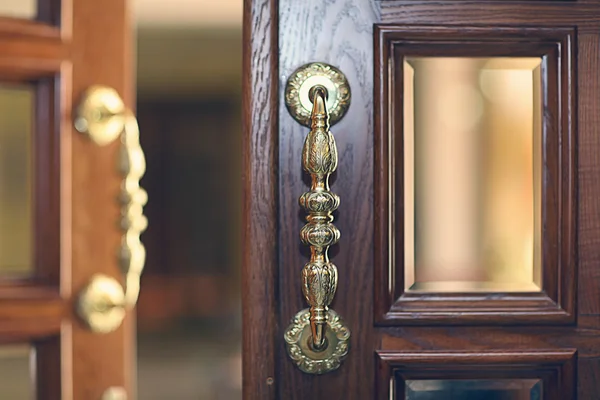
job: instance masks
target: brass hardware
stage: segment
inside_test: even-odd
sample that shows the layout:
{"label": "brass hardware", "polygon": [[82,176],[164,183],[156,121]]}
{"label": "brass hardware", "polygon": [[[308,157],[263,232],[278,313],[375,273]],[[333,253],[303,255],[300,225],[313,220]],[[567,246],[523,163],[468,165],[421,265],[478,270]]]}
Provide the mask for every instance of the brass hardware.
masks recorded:
{"label": "brass hardware", "polygon": [[133,308],[136,304],[140,288],[140,278],[145,262],[146,252],[139,235],[147,228],[147,220],[143,213],[143,208],[147,201],[147,192],[138,185],[146,169],[145,158],[139,140],[139,130],[136,118],[124,105],[117,92],[110,88],[96,85],[87,91],[76,113],[75,124],[77,130],[88,135],[96,144],[105,145],[120,136],[121,145],[119,155],[118,169],[122,177],[121,190],[118,200],[121,207],[119,227],[122,231],[121,244],[118,253],[118,263],[125,276],[125,290],[115,278],[102,275],[95,275],[80,295],[77,307],[78,314],[94,332],[107,333],[115,330],[121,325],[127,309]]}
{"label": "brass hardware", "polygon": [[126,390],[122,387],[115,386],[107,389],[103,394],[101,400],[127,400],[128,396]]}
{"label": "brass hardware", "polygon": [[99,333],[107,333],[112,331],[119,327],[125,316],[125,309],[122,304],[125,304],[125,294],[121,285],[118,281],[111,277],[101,274],[95,274],[80,294],[78,304],[78,313],[85,321],[92,331]]}
{"label": "brass hardware", "polygon": [[315,351],[312,345],[312,334],[310,326],[310,309],[305,309],[297,313],[288,329],[286,330],[284,338],[287,344],[289,355],[301,371],[308,373],[315,374],[323,374],[337,369],[344,358],[348,354],[350,333],[348,329],[343,323],[337,313],[330,309],[328,310],[327,327],[325,334],[327,346],[323,351]]}
{"label": "brass hardware", "polygon": [[346,78],[342,72],[333,66],[323,63],[309,63],[297,69],[290,77],[287,83],[285,93],[285,102],[289,112],[296,121],[310,128],[311,124],[312,100],[309,95],[310,89],[317,86],[323,86],[328,93],[326,106],[329,111],[329,121],[331,125],[335,125],[345,114],[350,105],[351,97],[350,87]]}
{"label": "brass hardware", "polygon": [[[311,189],[300,196],[299,203],[308,214],[306,218],[307,223],[301,230],[300,234],[303,244],[311,246],[311,258],[302,271],[302,287],[304,296],[310,307],[297,314],[285,333],[288,353],[290,357],[302,371],[314,374],[322,374],[337,369],[348,352],[350,332],[341,319],[329,306],[334,297],[337,286],[337,268],[328,258],[328,248],[338,242],[341,233],[333,223],[333,212],[339,207],[340,198],[329,189],[329,177],[337,168],[338,158],[335,140],[329,129],[329,115],[327,107],[327,100],[330,96],[328,87],[337,87],[335,96],[339,95],[341,86],[346,87],[342,91],[347,94],[343,102],[337,101],[337,107],[349,105],[349,89],[344,76],[336,69],[335,75],[339,81],[344,81],[343,85],[338,85],[330,79],[322,85],[323,76],[319,77],[318,83],[309,88],[293,89],[298,81],[297,74],[291,77],[286,88],[286,100],[293,94],[298,98],[305,90],[312,104],[311,121],[311,129],[304,143],[302,155],[303,169],[311,175]],[[313,76],[304,71],[331,71],[333,67],[322,64],[311,64],[301,70],[303,76]],[[301,104],[301,100],[290,99],[292,104]],[[338,109],[338,115],[340,119],[345,110]],[[293,116],[303,123],[297,116],[301,115],[297,113]]]}
{"label": "brass hardware", "polygon": [[122,133],[126,111],[125,105],[118,93],[112,88],[104,86],[92,86],[86,92],[76,111],[75,115],[74,126],[78,131],[87,135],[96,143],[101,146],[106,145],[112,142]]}

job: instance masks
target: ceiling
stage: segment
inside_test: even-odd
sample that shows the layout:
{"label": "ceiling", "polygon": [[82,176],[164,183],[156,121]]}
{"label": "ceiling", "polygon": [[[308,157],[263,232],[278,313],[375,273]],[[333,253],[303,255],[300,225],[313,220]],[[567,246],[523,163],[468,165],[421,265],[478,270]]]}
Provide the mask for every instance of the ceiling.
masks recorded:
{"label": "ceiling", "polygon": [[[176,27],[188,28],[193,27],[230,27],[241,26],[242,16],[243,0],[130,0],[138,23],[140,26]],[[37,0],[0,0],[0,15],[9,15],[17,17],[30,18],[35,15]]]}

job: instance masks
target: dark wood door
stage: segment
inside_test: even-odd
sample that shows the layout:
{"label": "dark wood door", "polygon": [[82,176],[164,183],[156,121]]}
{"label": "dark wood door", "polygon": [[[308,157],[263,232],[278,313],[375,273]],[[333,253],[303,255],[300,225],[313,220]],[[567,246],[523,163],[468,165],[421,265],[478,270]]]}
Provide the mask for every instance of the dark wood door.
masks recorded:
{"label": "dark wood door", "polygon": [[[600,267],[600,194],[599,130],[600,5],[595,1],[499,2],[332,0],[246,0],[245,5],[245,73],[244,344],[244,396],[248,399],[600,399]],[[353,96],[348,114],[332,128],[339,152],[339,165],[330,187],[342,200],[334,219],[342,238],[329,252],[340,273],[333,309],[343,317],[352,333],[348,357],[336,371],[319,376],[301,372],[288,357],[283,334],[293,316],[306,306],[301,287],[301,271],[309,256],[298,238],[305,219],[297,199],[310,185],[302,166],[302,146],[308,130],[290,117],[282,95],[288,77],[301,65],[317,61],[337,66],[348,78]]]}
{"label": "dark wood door", "polygon": [[126,1],[60,0],[3,2],[0,21],[0,91],[2,95],[2,193],[2,224],[0,282],[0,343],[3,373],[0,379],[0,397],[8,399],[99,399],[113,386],[113,400],[125,391],[133,397],[133,319],[127,316],[122,327],[109,334],[92,333],[76,316],[75,309],[78,296],[95,273],[102,273],[122,280],[116,255],[120,240],[118,195],[121,177],[116,166],[119,143],[101,147],[73,128],[74,108],[85,90],[92,85],[107,85],[116,89],[128,104],[132,104],[131,25]]}

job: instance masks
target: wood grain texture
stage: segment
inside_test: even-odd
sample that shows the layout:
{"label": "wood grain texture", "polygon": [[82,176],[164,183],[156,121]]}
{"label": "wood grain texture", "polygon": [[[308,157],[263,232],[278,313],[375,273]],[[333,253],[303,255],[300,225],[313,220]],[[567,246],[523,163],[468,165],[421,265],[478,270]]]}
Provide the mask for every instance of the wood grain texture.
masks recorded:
{"label": "wood grain texture", "polygon": [[426,1],[407,2],[400,0],[395,1],[385,1],[381,3],[381,23],[387,23],[417,25],[421,24],[430,25],[469,25],[492,26],[548,26],[548,27],[564,25],[583,27],[590,27],[597,26],[600,21],[600,16],[598,3],[530,2],[515,2],[511,1],[497,2],[488,2]]}
{"label": "wood grain texture", "polygon": [[280,376],[278,372],[279,355],[281,351],[277,315],[279,262],[277,238],[278,230],[277,218],[278,206],[277,202],[279,181],[277,174],[278,154],[278,126],[277,122],[278,102],[278,74],[277,53],[278,49],[277,0],[244,0],[243,107],[243,142],[244,164],[243,239],[242,296],[243,310],[243,398],[250,400],[276,399]]}
{"label": "wood grain texture", "polygon": [[[426,353],[472,353],[475,361],[492,356],[498,365],[505,363],[492,354],[538,355],[545,352],[550,357],[517,370],[519,376],[530,376],[559,358],[564,361],[566,379],[551,379],[552,396],[575,399],[575,385],[580,399],[592,398],[598,393],[600,306],[598,264],[600,260],[600,212],[597,200],[600,194],[600,158],[598,82],[600,4],[585,0],[574,2],[497,2],[333,0],[279,0],[279,10],[269,0],[246,1],[245,64],[245,149],[246,154],[245,255],[245,284],[244,393],[247,398],[324,399],[374,399],[379,365],[374,352],[411,352],[417,358]],[[381,106],[390,89],[382,84],[386,68],[381,68],[392,54],[373,33],[374,22],[406,26],[420,25],[424,38],[433,42],[450,32],[440,26],[473,27],[472,33],[491,32],[471,54],[490,44],[500,54],[526,55],[536,48],[544,54],[557,51],[556,42],[564,52],[549,69],[551,78],[561,76],[549,98],[561,102],[548,110],[552,145],[548,149],[555,159],[548,169],[556,180],[546,194],[549,198],[548,210],[571,225],[567,230],[554,229],[561,239],[547,256],[567,267],[545,276],[544,281],[557,283],[548,287],[546,299],[525,294],[514,298],[524,309],[541,311],[524,316],[521,325],[507,324],[503,314],[515,305],[507,298],[486,302],[488,317],[483,326],[453,326],[445,321],[436,326],[374,327],[374,283],[382,278],[374,257],[382,257],[381,249],[372,247],[385,233],[377,222],[386,214],[372,198],[383,194],[386,178],[374,182],[373,177],[392,162],[392,170],[399,168],[373,134],[382,130],[391,113],[398,111]],[[310,61],[326,62],[338,67],[348,76],[354,97],[348,115],[332,128],[339,150],[339,166],[331,181],[331,190],[339,195],[342,202],[334,220],[341,233],[340,244],[332,248],[331,259],[339,268],[338,290],[332,306],[345,320],[353,334],[348,358],[336,372],[318,377],[301,373],[286,356],[282,334],[294,314],[306,307],[301,291],[300,272],[309,255],[298,237],[305,216],[296,200],[307,188],[310,181],[301,168],[301,149],[308,130],[294,121],[285,108],[282,89],[290,72]],[[466,299],[459,294],[444,299],[449,309],[437,310],[445,319],[463,314],[465,303],[485,300],[474,297]],[[536,326],[559,305],[569,314],[569,326]],[[509,45],[493,38],[498,32],[513,30],[520,39]],[[440,360],[439,370],[451,374],[452,365],[460,364],[455,357]],[[550,47],[525,32],[537,28]],[[568,42],[552,39],[565,29],[572,33]],[[419,319],[422,311],[416,308],[406,315]],[[273,388],[265,386],[265,377],[275,377]],[[418,306],[419,299],[406,295],[407,303]],[[396,299],[381,302],[389,310]],[[578,304],[574,303],[574,287],[578,287]],[[279,19],[279,32],[270,24]],[[382,57],[374,59],[374,46]],[[579,282],[572,274],[579,268]]]}
{"label": "wood grain texture", "polygon": [[596,358],[590,359],[579,359],[578,362],[578,371],[577,371],[579,383],[578,388],[578,399],[585,399],[589,398],[589,393],[600,393],[600,357]]}
{"label": "wood grain texture", "polygon": [[[335,224],[341,232],[341,240],[330,251],[331,259],[339,271],[338,289],[332,307],[344,319],[352,333],[350,355],[337,372],[318,377],[304,374],[284,355],[280,367],[280,398],[293,400],[339,398],[362,400],[372,398],[374,383],[368,371],[373,371],[372,291],[373,243],[373,199],[373,101],[372,90],[373,63],[372,26],[378,19],[378,2],[347,0],[329,1],[313,0],[307,1],[281,0],[279,13],[280,87],[284,88],[288,76],[298,67],[311,61],[326,62],[340,69],[348,78],[352,93],[351,105],[346,116],[331,129],[337,143],[339,158],[338,170],[331,178],[331,190],[340,196],[341,204],[335,215]],[[298,197],[308,189],[310,180],[302,171],[301,153],[308,130],[293,120],[286,108],[280,90],[279,111],[280,128],[279,139],[280,154],[279,165],[279,224],[282,228],[279,237],[280,255],[280,323],[283,331],[295,314],[306,306],[301,290],[301,269],[309,258],[308,250],[300,243],[299,232],[304,223],[304,213],[298,204]],[[283,336],[281,331],[276,343],[283,347]]]}
{"label": "wood grain texture", "polygon": [[600,343],[595,339],[600,331],[597,326],[597,318],[582,317],[578,327],[533,327],[515,326],[493,327],[427,327],[426,331],[421,327],[410,327],[377,329],[380,335],[380,348],[387,351],[398,350],[413,352],[434,350],[445,351],[458,351],[462,350],[479,351],[487,351],[516,350],[520,351],[549,349],[558,350],[565,348],[576,348],[580,358],[595,358],[600,356]]}
{"label": "wood grain texture", "polygon": [[600,206],[598,199],[600,195],[600,101],[599,97],[600,89],[600,81],[598,75],[598,71],[600,67],[600,29],[592,32],[579,35],[578,61],[579,89],[579,134],[578,138],[579,156],[578,164],[579,182],[579,201],[578,205],[579,231],[580,276],[578,296],[579,300],[579,312],[583,315],[588,314],[599,315],[600,311]]}
{"label": "wood grain texture", "polygon": [[[375,177],[375,222],[377,232],[375,246],[375,321],[381,325],[408,324],[504,324],[508,323],[531,324],[573,323],[575,319],[576,277],[576,230],[575,109],[576,70],[573,50],[575,46],[575,31],[571,28],[517,27],[377,25],[375,33],[377,86],[375,92],[375,115],[379,116],[375,133],[377,167]],[[542,57],[542,165],[543,175],[541,184],[542,198],[542,291],[538,293],[413,293],[405,290],[404,241],[403,233],[404,221],[404,124],[403,120],[404,100],[402,93],[404,86],[403,59],[408,56],[485,57]]]}

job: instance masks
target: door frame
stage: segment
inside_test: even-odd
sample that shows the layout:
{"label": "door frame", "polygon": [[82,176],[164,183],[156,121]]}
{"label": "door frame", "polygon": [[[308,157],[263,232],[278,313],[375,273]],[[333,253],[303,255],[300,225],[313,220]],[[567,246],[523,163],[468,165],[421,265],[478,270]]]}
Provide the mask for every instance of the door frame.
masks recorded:
{"label": "door frame", "polygon": [[279,95],[278,26],[278,0],[244,0],[243,29],[243,168],[243,205],[242,244],[243,250],[242,273],[243,349],[243,398],[247,400],[254,399],[275,399],[277,395],[277,361],[283,339],[279,337],[277,297],[279,285],[278,270],[279,265],[277,216],[278,212],[278,99]]}

